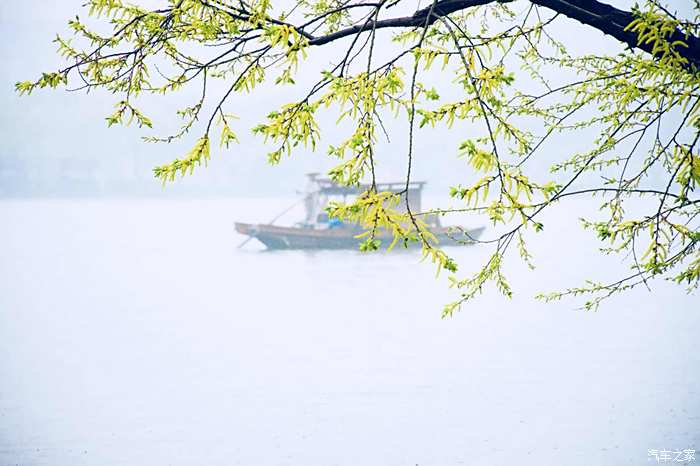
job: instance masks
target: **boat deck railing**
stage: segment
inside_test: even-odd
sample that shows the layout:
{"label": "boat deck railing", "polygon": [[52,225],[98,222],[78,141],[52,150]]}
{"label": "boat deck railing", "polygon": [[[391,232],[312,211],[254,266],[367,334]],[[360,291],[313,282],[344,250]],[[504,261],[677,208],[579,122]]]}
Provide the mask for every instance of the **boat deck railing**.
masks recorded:
{"label": "boat deck railing", "polygon": [[[323,194],[338,195],[346,195],[359,194],[368,190],[373,186],[370,184],[361,184],[354,186],[343,186],[339,185],[329,178],[318,178],[314,177],[313,180],[318,186],[318,191]],[[379,182],[375,184],[377,192],[393,192],[397,193],[406,191],[406,181],[398,181],[396,182]],[[408,184],[408,191],[421,191],[426,182],[422,181],[413,181]]]}

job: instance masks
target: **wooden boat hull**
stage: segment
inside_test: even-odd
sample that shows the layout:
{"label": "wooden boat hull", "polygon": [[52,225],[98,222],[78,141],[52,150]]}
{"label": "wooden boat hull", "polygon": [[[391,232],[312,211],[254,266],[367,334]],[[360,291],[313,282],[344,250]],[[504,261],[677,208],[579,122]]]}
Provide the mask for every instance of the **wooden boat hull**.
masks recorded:
{"label": "wooden boat hull", "polygon": [[[296,227],[284,227],[272,225],[240,223],[236,222],[235,227],[237,232],[257,239],[269,249],[358,249],[362,239],[355,237],[363,231],[349,228],[323,229],[316,229]],[[483,233],[483,227],[472,229],[465,229],[461,230],[447,227],[437,227],[430,230],[437,238],[441,246],[449,245],[453,246],[473,243]],[[382,247],[386,247],[393,240],[387,235],[380,235],[376,237],[382,241]],[[417,242],[410,245],[418,246]]]}

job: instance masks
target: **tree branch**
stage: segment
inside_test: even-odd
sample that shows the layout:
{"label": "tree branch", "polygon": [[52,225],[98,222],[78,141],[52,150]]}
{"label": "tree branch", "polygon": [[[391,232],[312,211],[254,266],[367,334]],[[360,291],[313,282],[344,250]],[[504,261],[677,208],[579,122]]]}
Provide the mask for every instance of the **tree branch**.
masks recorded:
{"label": "tree branch", "polygon": [[[533,4],[545,7],[598,30],[613,37],[631,48],[637,48],[651,54],[655,54],[652,43],[639,44],[636,32],[624,30],[635,18],[632,12],[622,10],[596,0],[530,0]],[[376,21],[375,23],[356,25],[334,32],[324,36],[314,37],[309,40],[309,45],[323,45],[345,37],[374,29],[418,27],[426,24],[430,25],[441,17],[447,16],[455,12],[482,5],[492,3],[499,0],[442,0],[437,3],[431,15],[429,7],[417,10],[413,15]],[[682,41],[688,47],[680,47],[676,49],[680,55],[688,60],[691,69],[700,69],[700,39],[676,29],[667,39],[671,42]]]}
{"label": "tree branch", "polygon": [[336,40],[365,31],[369,31],[373,29],[416,27],[421,27],[427,24],[429,26],[441,17],[446,16],[452,13],[476,6],[492,3],[496,0],[443,0],[436,3],[430,19],[427,18],[432,8],[428,7],[416,11],[412,16],[401,17],[377,21],[373,23],[352,26],[327,35],[314,38],[309,41],[309,45],[323,45]]}
{"label": "tree branch", "polygon": [[[535,4],[546,7],[589,26],[593,27],[627,45],[631,48],[638,48],[653,55],[653,43],[639,44],[637,34],[631,31],[625,31],[625,28],[636,18],[632,12],[621,10],[596,0],[530,0]],[[700,39],[691,35],[687,36],[677,28],[667,40],[672,43],[679,40],[689,46],[676,48],[679,54],[688,60],[695,69],[700,69]]]}

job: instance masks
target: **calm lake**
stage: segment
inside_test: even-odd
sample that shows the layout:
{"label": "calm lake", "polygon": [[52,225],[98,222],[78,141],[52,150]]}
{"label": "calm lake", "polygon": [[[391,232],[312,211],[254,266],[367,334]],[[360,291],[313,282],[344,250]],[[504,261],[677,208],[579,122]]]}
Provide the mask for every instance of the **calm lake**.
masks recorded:
{"label": "calm lake", "polygon": [[[700,450],[700,310],[698,296],[661,282],[610,301],[597,312],[577,311],[580,299],[544,304],[533,299],[535,292],[556,290],[620,270],[619,259],[598,255],[596,242],[578,229],[576,205],[562,206],[532,243],[536,271],[514,264],[509,270],[516,297],[510,301],[489,290],[451,319],[440,320],[441,307],[455,295],[415,251],[367,255],[352,251],[314,252],[264,252],[253,242],[238,250],[243,238],[233,231],[234,220],[264,222],[289,205],[291,200],[236,199],[197,201],[0,201],[0,465],[67,466],[253,465],[258,466],[634,465],[657,464],[647,450]],[[481,247],[451,248],[463,274],[471,273],[489,251]]]}

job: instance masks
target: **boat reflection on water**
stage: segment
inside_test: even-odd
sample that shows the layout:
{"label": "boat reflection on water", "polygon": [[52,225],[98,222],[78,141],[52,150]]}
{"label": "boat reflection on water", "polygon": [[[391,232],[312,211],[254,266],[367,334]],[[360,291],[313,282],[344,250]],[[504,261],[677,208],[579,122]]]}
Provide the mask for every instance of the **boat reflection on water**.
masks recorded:
{"label": "boat reflection on water", "polygon": [[[235,222],[236,231],[249,237],[243,244],[254,238],[261,242],[269,249],[357,249],[361,240],[357,237],[365,231],[360,225],[346,223],[334,218],[329,218],[325,209],[330,201],[345,201],[366,191],[371,186],[363,185],[349,187],[339,185],[327,178],[320,178],[316,172],[307,175],[310,182],[304,197],[300,202],[305,202],[305,219],[290,227],[273,225],[274,221],[291,208],[285,211],[267,224],[254,224]],[[464,245],[473,243],[482,233],[483,227],[471,228],[442,226],[437,214],[422,218],[428,226],[429,230],[438,240],[440,245]],[[410,182],[407,190],[405,182],[381,183],[376,184],[377,191],[399,193],[405,202],[406,195],[413,211],[421,212],[421,193],[426,182]],[[393,238],[389,232],[381,231],[374,236],[384,244],[389,244]],[[419,245],[414,242],[408,245]],[[399,206],[406,204],[402,201]]]}

